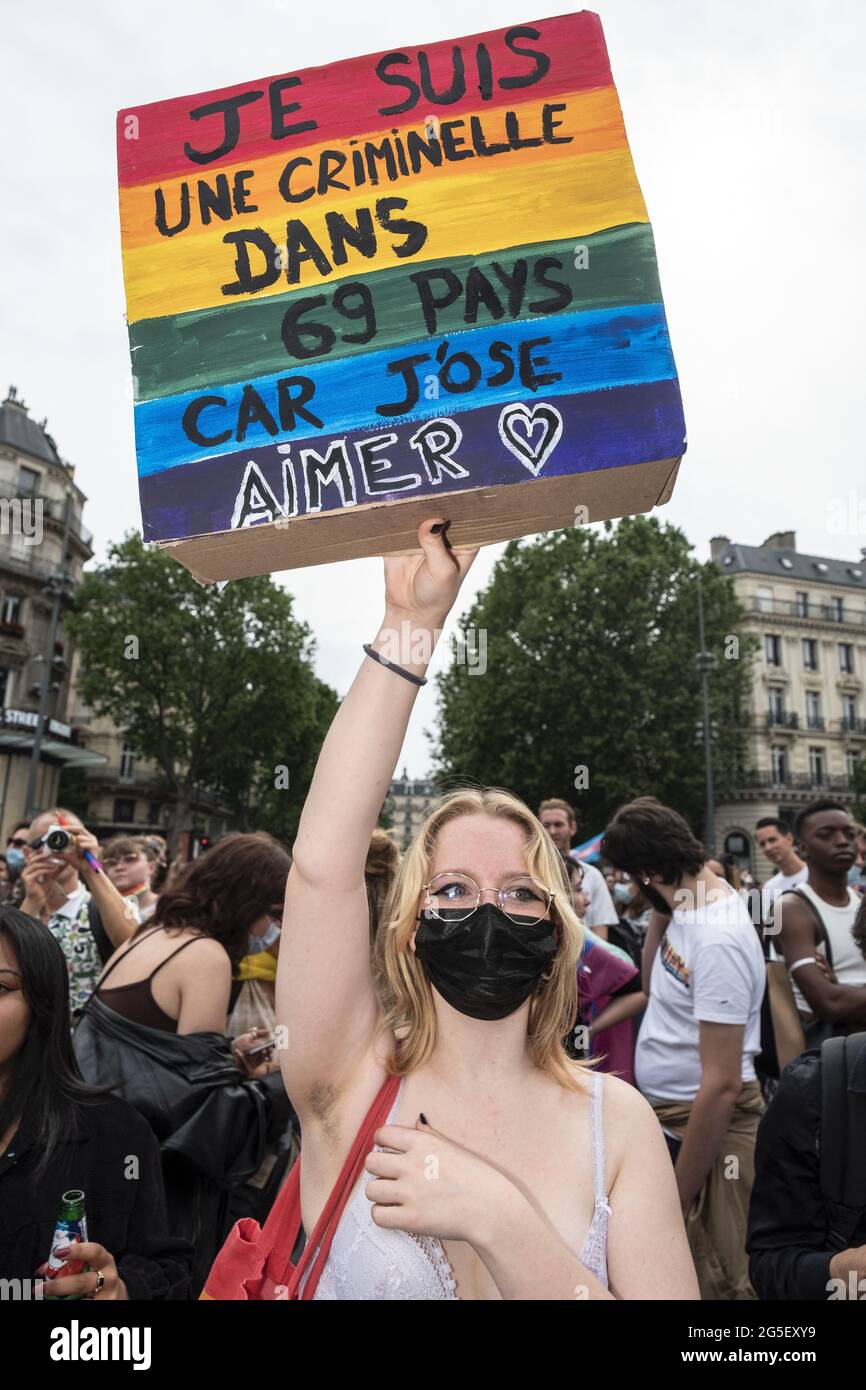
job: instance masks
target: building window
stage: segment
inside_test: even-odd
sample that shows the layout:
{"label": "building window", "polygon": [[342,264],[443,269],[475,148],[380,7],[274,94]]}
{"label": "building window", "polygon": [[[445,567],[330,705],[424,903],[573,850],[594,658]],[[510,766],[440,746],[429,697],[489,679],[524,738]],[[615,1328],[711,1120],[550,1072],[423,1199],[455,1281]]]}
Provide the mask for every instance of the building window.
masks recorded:
{"label": "building window", "polygon": [[819,670],[818,643],[816,639],[804,638],[802,641],[803,661],[805,669],[815,671]]}
{"label": "building window", "polygon": [[9,693],[10,681],[10,671],[6,668],[0,668],[0,707],[5,708],[8,702],[7,697]]}
{"label": "building window", "polygon": [[842,597],[832,596],[830,602],[830,616],[833,621],[840,622],[844,622],[844,602]]}
{"label": "building window", "polygon": [[758,587],[758,610],[765,613],[772,613],[773,609],[773,592],[771,588],[767,587]]}
{"label": "building window", "polygon": [[15,528],[11,534],[9,555],[20,565],[29,566],[31,562],[34,546],[31,542],[30,538],[26,537],[20,528]]}
{"label": "building window", "polygon": [[808,592],[799,590],[796,594],[796,615],[802,618],[807,618],[809,615],[809,599]]}
{"label": "building window", "polygon": [[133,799],[119,798],[114,800],[114,813],[113,817],[115,824],[120,824],[129,825],[134,823],[135,819],[135,802]]}
{"label": "building window", "polygon": [[784,691],[780,688],[774,687],[770,687],[768,692],[769,704],[769,714],[771,722],[776,724],[780,724],[784,722]]}
{"label": "building window", "polygon": [[844,674],[854,674],[854,651],[853,644],[847,643],[838,643],[837,646],[838,651],[840,672]]}
{"label": "building window", "polygon": [[787,781],[787,754],[784,745],[772,745],[771,749],[772,767],[772,774],[774,783],[783,783]]}
{"label": "building window", "polygon": [[765,634],[765,653],[767,664],[775,666],[781,666],[781,636],[772,634]]}
{"label": "building window", "polygon": [[124,781],[130,781],[134,780],[136,755],[133,749],[128,743],[124,743],[120,760],[120,779]]}
{"label": "building window", "polygon": [[843,695],[842,699],[843,715],[843,723],[846,728],[856,728],[857,720],[857,700],[855,696],[851,695]]}
{"label": "building window", "polygon": [[846,770],[849,780],[854,778],[857,772],[860,755],[859,751],[852,751],[850,750],[846,752]]}
{"label": "building window", "polygon": [[157,801],[153,801],[149,803],[148,812],[148,823],[152,826],[158,826],[160,823],[160,818],[161,804]]}
{"label": "building window", "polygon": [[810,728],[819,728],[823,726],[823,721],[821,715],[821,698],[819,692],[811,691],[807,691],[805,696],[806,704],[807,726]]}
{"label": "building window", "polygon": [[36,471],[24,466],[19,469],[18,490],[18,494],[22,497],[34,497],[40,482],[40,474]]}
{"label": "building window", "polygon": [[725,840],[725,852],[733,855],[738,864],[742,867],[751,865],[751,847],[747,836],[743,833],[734,831],[729,833]]}
{"label": "building window", "polygon": [[21,624],[22,604],[22,596],[7,594],[3,599],[2,610],[0,610],[0,619],[4,623],[17,624]]}
{"label": "building window", "polygon": [[822,747],[811,746],[809,749],[809,757],[810,775],[811,781],[814,786],[820,786],[824,784],[825,780],[825,753]]}

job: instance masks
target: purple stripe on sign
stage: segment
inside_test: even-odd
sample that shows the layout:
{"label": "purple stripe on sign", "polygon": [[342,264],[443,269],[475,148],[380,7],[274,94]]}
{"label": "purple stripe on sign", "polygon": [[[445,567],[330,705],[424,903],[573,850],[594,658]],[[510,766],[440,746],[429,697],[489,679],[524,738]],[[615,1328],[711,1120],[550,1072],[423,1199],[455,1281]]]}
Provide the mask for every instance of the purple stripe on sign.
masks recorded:
{"label": "purple stripe on sign", "polygon": [[143,477],[140,482],[144,535],[146,541],[175,540],[295,516],[326,513],[364,503],[401,500],[553,477],[678,457],[685,452],[685,429],[678,381],[671,380],[489,407],[434,419],[307,439],[279,446],[273,444],[200,460]]}

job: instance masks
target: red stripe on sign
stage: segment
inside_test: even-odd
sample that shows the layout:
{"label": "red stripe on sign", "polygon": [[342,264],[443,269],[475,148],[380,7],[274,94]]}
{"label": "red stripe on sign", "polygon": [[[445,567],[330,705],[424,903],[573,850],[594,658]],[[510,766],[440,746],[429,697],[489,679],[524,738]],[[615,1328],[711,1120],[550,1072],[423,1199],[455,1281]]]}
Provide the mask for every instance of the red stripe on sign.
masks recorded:
{"label": "red stripe on sign", "polygon": [[431,114],[442,120],[491,105],[501,107],[520,101],[582,91],[611,84],[612,77],[600,20],[593,12],[583,12],[419,47],[406,47],[207,92],[126,109],[117,116],[118,172],[121,185],[149,183],[174,176],[213,172],[285,150],[405,124],[422,124]]}

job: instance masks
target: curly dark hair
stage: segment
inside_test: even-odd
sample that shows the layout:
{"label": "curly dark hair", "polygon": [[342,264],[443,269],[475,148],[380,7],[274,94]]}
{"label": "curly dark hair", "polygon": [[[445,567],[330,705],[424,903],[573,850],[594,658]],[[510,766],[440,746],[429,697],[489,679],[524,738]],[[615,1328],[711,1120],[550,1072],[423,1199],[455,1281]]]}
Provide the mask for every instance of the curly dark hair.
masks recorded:
{"label": "curly dark hair", "polygon": [[679,884],[684,874],[698,874],[707,858],[704,848],[681,815],[652,796],[642,796],[619,808],[607,829],[601,843],[601,857],[615,867],[632,875],[643,873],[658,873],[665,884]]}
{"label": "curly dark hair", "polygon": [[291,860],[288,850],[274,838],[264,832],[227,834],[205,854],[185,867],[170,889],[159,898],[152,918],[139,929],[147,931],[158,924],[168,931],[192,929],[214,938],[224,946],[234,967],[245,953],[250,926],[260,917],[273,909],[281,911]]}

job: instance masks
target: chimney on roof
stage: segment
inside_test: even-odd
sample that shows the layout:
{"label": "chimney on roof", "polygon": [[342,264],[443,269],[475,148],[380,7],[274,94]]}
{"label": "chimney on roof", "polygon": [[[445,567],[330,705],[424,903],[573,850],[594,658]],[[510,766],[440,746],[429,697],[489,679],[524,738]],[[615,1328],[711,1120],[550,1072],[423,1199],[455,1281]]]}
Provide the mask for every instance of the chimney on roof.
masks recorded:
{"label": "chimney on roof", "polygon": [[711,560],[717,561],[731,543],[729,538],[725,536],[718,536],[711,538],[710,543]]}
{"label": "chimney on roof", "polygon": [[796,551],[796,533],[793,531],[782,532],[774,533],[767,538],[763,544],[763,548],[771,548],[781,550],[791,550]]}

